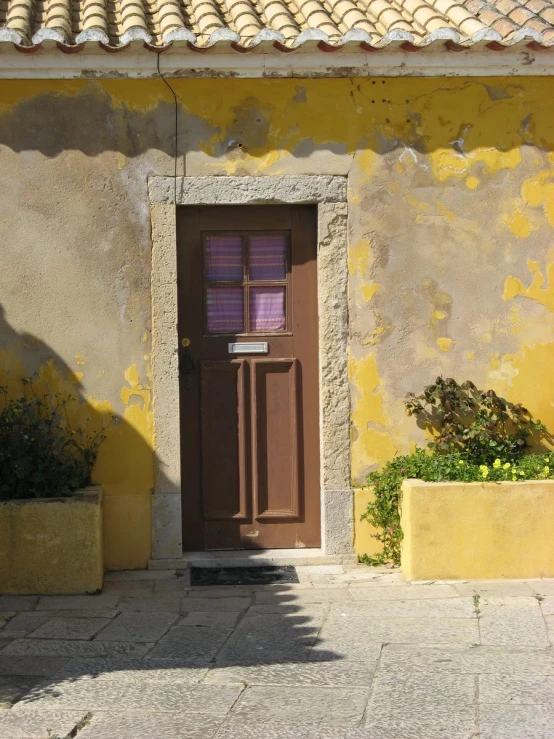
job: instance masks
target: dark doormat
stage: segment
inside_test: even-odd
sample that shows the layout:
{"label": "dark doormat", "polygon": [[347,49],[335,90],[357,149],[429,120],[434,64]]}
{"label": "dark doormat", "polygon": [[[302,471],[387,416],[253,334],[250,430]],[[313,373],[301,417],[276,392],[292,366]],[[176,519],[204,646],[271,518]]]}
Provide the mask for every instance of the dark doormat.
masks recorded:
{"label": "dark doormat", "polygon": [[198,586],[247,585],[256,585],[298,583],[298,576],[294,566],[262,566],[258,567],[237,567],[215,568],[191,567],[191,586]]}

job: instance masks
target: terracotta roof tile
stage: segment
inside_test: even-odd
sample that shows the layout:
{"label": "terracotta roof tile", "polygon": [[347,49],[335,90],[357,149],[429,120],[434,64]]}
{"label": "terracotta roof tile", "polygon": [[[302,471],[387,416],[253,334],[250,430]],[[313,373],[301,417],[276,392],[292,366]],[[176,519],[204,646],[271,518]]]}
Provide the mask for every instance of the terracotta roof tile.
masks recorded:
{"label": "terracotta roof tile", "polygon": [[108,50],[122,48],[134,41],[145,43],[152,49],[162,49],[171,44],[183,44],[188,48],[200,50],[211,48],[218,44],[231,44],[238,49],[251,49],[262,43],[273,45],[284,51],[301,47],[307,42],[317,43],[323,50],[361,44],[366,49],[408,44],[410,48],[422,48],[447,42],[467,48],[489,44],[496,48],[531,42],[547,47],[554,46],[554,0],[119,0],[0,0],[0,42],[15,43],[22,51],[48,40],[57,42],[62,50],[70,51],[87,42],[98,42]]}

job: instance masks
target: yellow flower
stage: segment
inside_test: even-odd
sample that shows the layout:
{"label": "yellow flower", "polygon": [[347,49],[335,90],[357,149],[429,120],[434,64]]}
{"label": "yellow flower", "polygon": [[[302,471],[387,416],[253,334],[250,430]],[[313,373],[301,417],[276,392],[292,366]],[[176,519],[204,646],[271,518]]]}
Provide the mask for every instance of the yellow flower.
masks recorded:
{"label": "yellow flower", "polygon": [[549,474],[550,470],[549,466],[548,465],[544,467],[544,472],[545,474]]}
{"label": "yellow flower", "polygon": [[519,474],[520,476],[524,476],[525,474],[526,473],[522,470],[519,470]]}
{"label": "yellow flower", "polygon": [[458,464],[460,465],[464,465],[464,460],[459,460]]}
{"label": "yellow flower", "polygon": [[487,478],[489,471],[488,467],[485,465],[480,465],[479,470],[480,468],[481,473],[483,478]]}
{"label": "yellow flower", "polygon": [[500,468],[501,464],[501,460],[497,458],[497,460],[496,458],[493,464],[493,467],[497,469]]}
{"label": "yellow flower", "polygon": [[511,466],[509,462],[507,462],[503,465],[503,469],[509,469]]}
{"label": "yellow flower", "polygon": [[513,476],[512,477],[512,481],[517,481],[517,477],[515,475]]}

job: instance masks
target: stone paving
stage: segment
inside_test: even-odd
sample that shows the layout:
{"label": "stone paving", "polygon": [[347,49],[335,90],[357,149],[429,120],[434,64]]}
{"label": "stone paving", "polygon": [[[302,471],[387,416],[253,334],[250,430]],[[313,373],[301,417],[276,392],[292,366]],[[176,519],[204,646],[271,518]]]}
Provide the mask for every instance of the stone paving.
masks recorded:
{"label": "stone paving", "polygon": [[159,571],[108,573],[104,593],[94,596],[0,596],[0,739],[346,739],[523,739],[554,738],[554,580],[406,584],[398,570],[323,565],[299,567],[299,585],[212,587],[191,587],[185,573]]}

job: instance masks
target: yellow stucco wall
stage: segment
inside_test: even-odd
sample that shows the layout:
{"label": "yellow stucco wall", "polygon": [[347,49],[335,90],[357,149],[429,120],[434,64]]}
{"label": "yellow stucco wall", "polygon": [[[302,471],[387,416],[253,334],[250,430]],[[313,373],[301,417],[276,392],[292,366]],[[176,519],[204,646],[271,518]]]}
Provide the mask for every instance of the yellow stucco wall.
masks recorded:
{"label": "yellow stucco wall", "polygon": [[366,512],[368,504],[374,500],[374,492],[369,488],[354,489],[354,519],[355,523],[354,534],[354,547],[355,553],[359,556],[366,554],[370,556],[376,556],[383,550],[380,542],[374,538],[378,531],[366,521],[361,521],[361,516]]}
{"label": "yellow stucco wall", "polygon": [[61,499],[0,501],[0,594],[71,594],[94,593],[102,588],[104,570],[103,565],[101,510],[102,491],[98,488],[88,488],[71,497]]}
{"label": "yellow stucco wall", "polygon": [[402,547],[402,569],[408,580],[527,578],[554,577],[554,538],[551,533],[554,519],[554,481],[540,481],[489,483],[426,483],[416,480],[404,481],[401,520],[404,536]]}
{"label": "yellow stucco wall", "polygon": [[[350,338],[349,356],[352,412],[352,481],[362,484],[368,471],[423,439],[420,431],[404,414],[402,400],[408,391],[418,392],[440,373],[490,387],[524,404],[553,429],[554,191],[554,121],[549,78],[423,78],[292,80],[172,80],[179,103],[177,172],[192,175],[344,174],[349,176]],[[5,268],[0,283],[0,384],[38,370],[54,389],[73,389],[76,413],[98,427],[115,414],[94,475],[105,488],[105,560],[108,568],[144,567],[150,554],[150,509],[154,456],[150,371],[150,239],[147,176],[174,174],[173,102],[162,80],[4,81],[0,90],[0,224]],[[357,552],[367,534],[366,524],[357,525]],[[364,506],[356,495],[356,516]]]}

